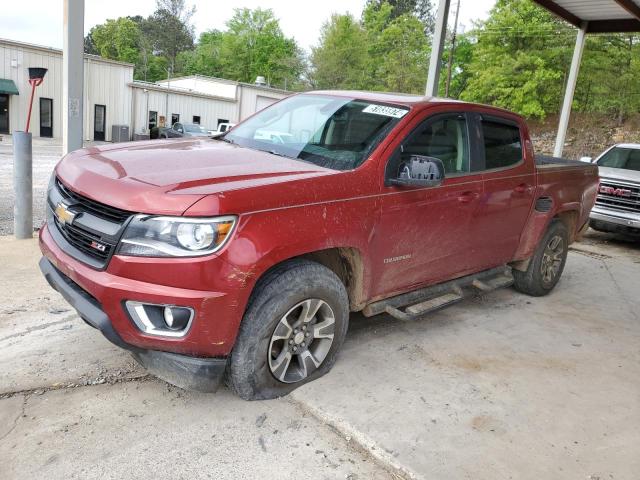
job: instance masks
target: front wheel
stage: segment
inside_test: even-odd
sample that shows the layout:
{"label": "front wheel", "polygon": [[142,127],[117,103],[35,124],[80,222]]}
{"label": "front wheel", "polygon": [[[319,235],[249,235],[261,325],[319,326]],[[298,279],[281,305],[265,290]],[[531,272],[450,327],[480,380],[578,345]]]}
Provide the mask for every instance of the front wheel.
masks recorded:
{"label": "front wheel", "polygon": [[265,275],[257,285],[250,299],[230,360],[227,373],[227,383],[240,397],[247,400],[270,399],[285,395],[299,386],[322,376],[331,369],[347,332],[349,312],[348,299],[344,285],[332,271],[317,263],[304,260],[295,260],[284,263]]}
{"label": "front wheel", "polygon": [[529,263],[527,270],[523,271],[513,270],[515,288],[519,291],[534,296],[544,296],[551,292],[561,277],[567,258],[569,242],[567,229],[561,221],[553,220],[542,239]]}

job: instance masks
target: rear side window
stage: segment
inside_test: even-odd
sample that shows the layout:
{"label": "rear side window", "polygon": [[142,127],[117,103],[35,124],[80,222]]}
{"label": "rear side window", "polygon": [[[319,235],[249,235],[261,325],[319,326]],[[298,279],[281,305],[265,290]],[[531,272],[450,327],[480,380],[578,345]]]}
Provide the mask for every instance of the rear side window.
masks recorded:
{"label": "rear side window", "polygon": [[486,163],[484,168],[491,169],[508,167],[519,163],[523,158],[523,150],[521,140],[520,129],[514,125],[493,120],[483,119],[482,126],[484,141],[485,157]]}

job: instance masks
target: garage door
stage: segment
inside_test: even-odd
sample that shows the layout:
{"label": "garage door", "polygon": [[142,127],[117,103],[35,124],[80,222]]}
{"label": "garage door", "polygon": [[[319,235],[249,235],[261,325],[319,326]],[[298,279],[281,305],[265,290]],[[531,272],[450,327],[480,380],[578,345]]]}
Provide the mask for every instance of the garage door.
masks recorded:
{"label": "garage door", "polygon": [[257,96],[256,101],[256,112],[259,111],[276,102],[278,99],[271,98],[263,96]]}

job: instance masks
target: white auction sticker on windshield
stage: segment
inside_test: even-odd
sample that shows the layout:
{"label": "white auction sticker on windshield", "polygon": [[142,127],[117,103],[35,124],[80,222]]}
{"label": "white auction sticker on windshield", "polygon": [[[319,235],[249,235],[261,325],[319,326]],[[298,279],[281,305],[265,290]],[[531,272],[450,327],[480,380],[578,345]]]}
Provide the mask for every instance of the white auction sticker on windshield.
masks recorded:
{"label": "white auction sticker on windshield", "polygon": [[402,118],[409,111],[405,109],[398,108],[382,105],[372,104],[363,109],[363,113],[368,113],[385,116],[397,118]]}

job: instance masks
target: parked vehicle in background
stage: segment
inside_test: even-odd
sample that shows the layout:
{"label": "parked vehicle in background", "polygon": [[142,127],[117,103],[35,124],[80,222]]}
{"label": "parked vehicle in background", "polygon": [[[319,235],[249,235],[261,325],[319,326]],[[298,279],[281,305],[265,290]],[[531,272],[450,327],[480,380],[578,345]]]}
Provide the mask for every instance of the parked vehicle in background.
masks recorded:
{"label": "parked vehicle in background", "polygon": [[234,123],[220,123],[218,126],[217,130],[209,131],[210,136],[215,137],[213,138],[218,137],[222,135],[232,129],[236,124]]}
{"label": "parked vehicle in background", "polygon": [[280,144],[297,143],[293,135],[289,133],[285,132],[274,131],[268,130],[257,130],[254,135],[254,139],[263,141],[267,141],[276,144]]}
{"label": "parked vehicle in background", "polygon": [[[593,162],[598,165],[600,174],[600,185],[595,205],[590,215],[590,224],[593,229],[606,232],[621,233],[640,236],[640,144],[618,144],[608,149]],[[591,159],[587,157],[582,160],[590,161]]]}
{"label": "parked vehicle in background", "polygon": [[167,139],[170,138],[193,137],[208,137],[210,132],[198,124],[192,123],[183,123],[177,122],[170,128],[159,129],[159,138],[163,138]]}
{"label": "parked vehicle in background", "polygon": [[[50,284],[72,304],[87,323],[101,330],[110,341],[129,350],[152,373],[180,387],[214,392],[226,372],[227,384],[244,399],[276,398],[330,371],[346,335],[351,310],[370,316],[385,312],[402,321],[415,319],[478,292],[514,284],[518,291],[537,296],[549,294],[561,277],[569,246],[586,226],[597,192],[598,168],[594,165],[535,156],[527,127],[521,116],[500,109],[454,101],[395,94],[332,91],[294,95],[255,114],[216,140],[200,138],[93,147],[68,154],[56,167],[48,193],[48,220],[40,231],[41,269]],[[263,132],[278,132],[278,139]]]}

